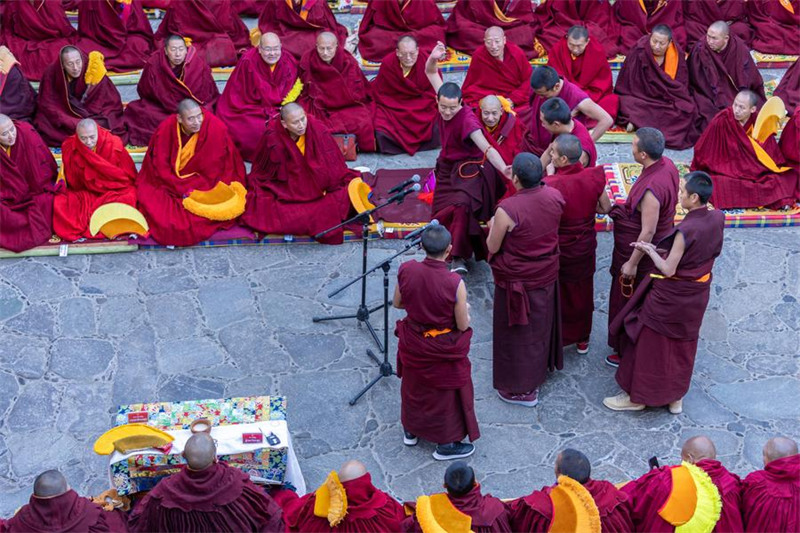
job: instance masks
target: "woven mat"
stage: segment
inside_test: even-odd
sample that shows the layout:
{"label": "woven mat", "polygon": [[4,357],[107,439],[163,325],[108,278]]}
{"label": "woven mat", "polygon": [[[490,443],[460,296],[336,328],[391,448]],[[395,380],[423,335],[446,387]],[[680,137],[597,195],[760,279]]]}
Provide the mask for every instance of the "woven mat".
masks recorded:
{"label": "woven mat", "polygon": [[[365,13],[368,2],[363,0],[353,0],[352,5],[347,9],[338,7],[334,8],[334,12],[356,14],[363,14]],[[447,2],[437,1],[436,4],[440,11],[444,14],[451,13],[455,6],[456,0]]]}

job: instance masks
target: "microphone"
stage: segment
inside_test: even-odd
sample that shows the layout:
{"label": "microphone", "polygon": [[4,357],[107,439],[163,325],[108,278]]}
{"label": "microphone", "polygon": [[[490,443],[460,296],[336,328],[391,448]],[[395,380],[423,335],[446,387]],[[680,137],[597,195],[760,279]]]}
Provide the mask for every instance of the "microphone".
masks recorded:
{"label": "microphone", "polygon": [[406,196],[414,192],[417,192],[421,190],[421,186],[416,182],[413,186],[398,193],[391,197],[386,200],[386,203],[391,203],[393,202],[402,203]]}
{"label": "microphone", "polygon": [[414,174],[411,178],[397,185],[388,191],[389,195],[400,191],[409,185],[413,183],[420,183],[420,177],[418,174]]}
{"label": "microphone", "polygon": [[415,230],[406,236],[403,238],[407,240],[413,239],[419,236],[430,227],[437,226],[441,223],[436,219],[432,219],[431,222],[422,227]]}

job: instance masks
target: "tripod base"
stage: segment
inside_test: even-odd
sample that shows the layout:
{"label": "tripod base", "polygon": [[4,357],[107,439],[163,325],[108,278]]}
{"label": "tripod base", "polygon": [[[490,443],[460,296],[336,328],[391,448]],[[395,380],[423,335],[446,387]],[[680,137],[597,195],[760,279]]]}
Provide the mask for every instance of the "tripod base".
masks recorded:
{"label": "tripod base", "polygon": [[367,349],[366,352],[369,357],[379,364],[379,373],[371,382],[349,401],[349,405],[354,406],[359,399],[383,378],[395,375],[395,373],[391,364],[388,360],[381,361],[372,350]]}
{"label": "tripod base", "polygon": [[370,321],[370,314],[375,312],[383,308],[385,304],[381,304],[373,308],[369,308],[363,305],[358,308],[355,314],[345,315],[337,315],[325,317],[313,317],[312,322],[316,323],[335,320],[353,319],[353,318],[357,319],[359,323],[364,323],[377,345],[379,350],[383,351],[383,345],[378,335]]}

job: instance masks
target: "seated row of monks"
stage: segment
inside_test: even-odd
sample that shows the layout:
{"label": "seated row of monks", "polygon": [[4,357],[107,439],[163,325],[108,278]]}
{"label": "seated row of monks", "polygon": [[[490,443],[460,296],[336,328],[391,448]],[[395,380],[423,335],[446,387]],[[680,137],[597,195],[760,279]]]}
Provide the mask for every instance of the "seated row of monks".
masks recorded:
{"label": "seated row of monks", "polygon": [[555,483],[516,499],[502,500],[484,491],[473,468],[463,461],[453,462],[444,472],[443,492],[428,494],[403,504],[377,487],[363,463],[349,460],[337,471],[332,471],[317,491],[299,497],[288,489],[266,489],[253,483],[244,472],[217,461],[215,442],[206,434],[197,434],[188,439],[183,454],[186,465],[175,474],[161,481],[131,508],[127,498],[85,498],[78,495],[59,471],[49,470],[36,477],[30,501],[7,521],[0,519],[0,532],[55,531],[137,532],[256,531],[271,533],[297,532],[310,533],[362,531],[377,533],[417,532],[542,533],[553,531],[575,533],[676,531],[775,532],[798,531],[800,512],[800,458],[796,442],[784,437],[771,438],[763,448],[763,469],[751,472],[743,480],[718,461],[716,446],[704,435],[690,437],[682,446],[679,464],[654,467],[638,479],[617,485],[592,477],[592,466],[585,453],[569,448],[559,451],[554,464]]}

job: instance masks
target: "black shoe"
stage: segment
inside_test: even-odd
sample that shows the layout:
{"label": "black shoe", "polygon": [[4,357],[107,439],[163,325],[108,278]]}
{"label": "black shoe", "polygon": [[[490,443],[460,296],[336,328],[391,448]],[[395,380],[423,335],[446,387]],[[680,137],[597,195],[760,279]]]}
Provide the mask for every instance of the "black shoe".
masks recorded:
{"label": "black shoe", "polygon": [[413,446],[417,445],[418,441],[418,438],[413,434],[405,430],[404,429],[404,434],[403,441],[404,445],[409,446]]}
{"label": "black shoe", "polygon": [[470,443],[456,442],[455,443],[445,444],[438,444],[433,454],[433,458],[440,461],[458,459],[469,457],[474,453],[475,449],[474,445]]}

